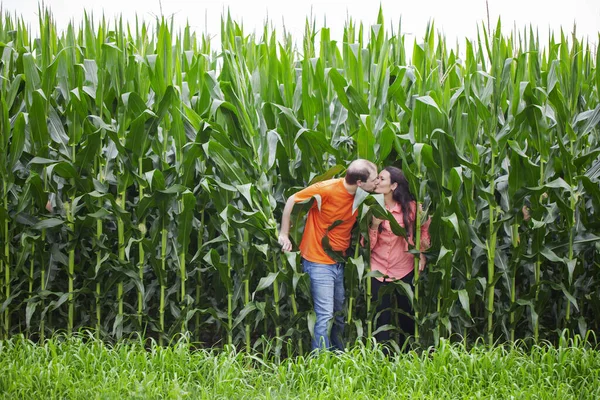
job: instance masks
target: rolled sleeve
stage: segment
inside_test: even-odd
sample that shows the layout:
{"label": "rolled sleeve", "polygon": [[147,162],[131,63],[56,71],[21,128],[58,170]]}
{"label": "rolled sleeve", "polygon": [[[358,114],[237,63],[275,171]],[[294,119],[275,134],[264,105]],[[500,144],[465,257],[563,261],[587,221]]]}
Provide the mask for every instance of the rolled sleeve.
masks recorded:
{"label": "rolled sleeve", "polygon": [[429,228],[431,222],[431,218],[428,218],[426,222],[421,226],[420,247],[421,250],[425,250],[429,248],[430,247],[431,239],[430,235]]}
{"label": "rolled sleeve", "polygon": [[372,250],[375,246],[376,245],[379,234],[377,229],[371,229],[370,226],[368,230],[370,242],[370,249]]}

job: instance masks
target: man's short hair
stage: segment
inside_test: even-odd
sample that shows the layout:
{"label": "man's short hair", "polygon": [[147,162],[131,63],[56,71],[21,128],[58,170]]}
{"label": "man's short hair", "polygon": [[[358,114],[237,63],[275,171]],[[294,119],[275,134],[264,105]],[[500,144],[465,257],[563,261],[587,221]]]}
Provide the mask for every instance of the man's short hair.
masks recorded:
{"label": "man's short hair", "polygon": [[377,172],[377,168],[375,164],[367,160],[361,159],[357,159],[350,164],[348,168],[345,176],[345,180],[347,184],[352,185],[356,185],[359,180],[363,182],[369,181],[368,180],[371,172],[373,171]]}

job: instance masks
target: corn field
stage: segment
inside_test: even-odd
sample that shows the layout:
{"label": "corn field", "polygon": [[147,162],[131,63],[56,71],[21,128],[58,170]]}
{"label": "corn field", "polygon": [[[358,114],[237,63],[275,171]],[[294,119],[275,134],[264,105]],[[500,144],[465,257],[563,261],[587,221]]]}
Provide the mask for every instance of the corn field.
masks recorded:
{"label": "corn field", "polygon": [[[223,16],[219,47],[186,27],[178,32],[169,19],[129,24],[86,16],[79,26],[57,27],[49,10],[40,10],[39,37],[32,38],[24,21],[7,13],[0,18],[0,332],[3,339],[20,333],[41,341],[58,331],[69,333],[89,328],[102,339],[118,339],[138,334],[166,343],[182,333],[205,345],[233,345],[250,351],[276,344],[278,352],[306,353],[314,320],[307,275],[302,272],[298,253],[282,253],[277,244],[277,228],[287,196],[310,183],[341,174],[348,162],[358,157],[402,168],[424,213],[416,224],[431,216],[432,247],[427,251],[428,265],[407,294],[413,302],[417,327],[415,341],[423,346],[437,344],[441,338],[468,342],[555,341],[565,329],[583,337],[600,332],[600,249],[599,245],[600,175],[600,54],[594,46],[566,32],[542,44],[531,28],[503,35],[500,20],[492,31],[474,26],[476,38],[452,47],[431,23],[409,53],[400,23],[385,21],[381,9],[373,26],[348,20],[341,41],[332,39],[333,32],[308,20],[302,39],[266,26],[263,32],[248,34],[228,16]],[[346,266],[347,342],[373,336],[375,312],[367,287],[370,277],[367,250],[356,245],[359,232],[365,232],[372,201],[364,204]],[[299,244],[306,208],[293,216],[292,239]]]}

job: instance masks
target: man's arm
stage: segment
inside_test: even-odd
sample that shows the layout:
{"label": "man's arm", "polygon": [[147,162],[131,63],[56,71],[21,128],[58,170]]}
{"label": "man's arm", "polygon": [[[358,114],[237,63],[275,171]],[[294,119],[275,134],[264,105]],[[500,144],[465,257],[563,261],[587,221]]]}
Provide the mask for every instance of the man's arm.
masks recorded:
{"label": "man's arm", "polygon": [[291,195],[288,199],[284,208],[282,216],[281,225],[278,242],[282,247],[282,251],[291,251],[292,247],[292,244],[289,238],[290,220],[291,213],[295,204],[295,195]]}

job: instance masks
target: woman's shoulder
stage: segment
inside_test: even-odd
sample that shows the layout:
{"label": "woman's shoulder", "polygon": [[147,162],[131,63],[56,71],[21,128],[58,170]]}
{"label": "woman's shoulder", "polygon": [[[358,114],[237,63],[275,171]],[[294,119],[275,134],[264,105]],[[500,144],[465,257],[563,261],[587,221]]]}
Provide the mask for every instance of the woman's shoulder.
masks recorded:
{"label": "woman's shoulder", "polygon": [[411,219],[415,217],[417,209],[417,203],[415,200],[411,200],[409,204],[409,214]]}
{"label": "woman's shoulder", "polygon": [[[407,210],[411,213],[415,213],[416,211],[417,204],[415,200],[411,200],[409,204],[409,210]],[[397,203],[397,208],[399,211],[403,211],[400,203]]]}

